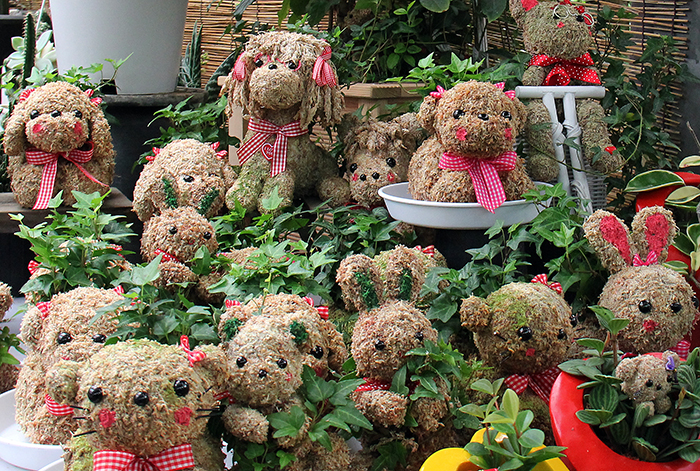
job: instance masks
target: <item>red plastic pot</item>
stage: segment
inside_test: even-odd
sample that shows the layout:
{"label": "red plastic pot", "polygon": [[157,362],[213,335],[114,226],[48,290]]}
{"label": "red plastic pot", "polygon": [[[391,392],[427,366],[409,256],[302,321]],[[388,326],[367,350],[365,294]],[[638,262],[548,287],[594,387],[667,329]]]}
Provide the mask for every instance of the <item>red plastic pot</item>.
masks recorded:
{"label": "red plastic pot", "polygon": [[572,466],[579,471],[700,471],[700,462],[692,463],[679,459],[669,462],[657,463],[640,461],[617,454],[607,447],[598,437],[590,426],[580,421],[574,413],[584,408],[583,399],[584,390],[576,388],[584,379],[561,372],[553,387],[550,398],[550,412],[553,431],[557,445],[568,447],[564,452],[567,456]]}

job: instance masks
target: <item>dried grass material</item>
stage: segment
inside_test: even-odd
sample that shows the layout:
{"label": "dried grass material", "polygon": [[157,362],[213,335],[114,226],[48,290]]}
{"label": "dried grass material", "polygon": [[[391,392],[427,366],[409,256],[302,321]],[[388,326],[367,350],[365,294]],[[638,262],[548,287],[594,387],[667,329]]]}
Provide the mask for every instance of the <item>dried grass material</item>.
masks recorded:
{"label": "dried grass material", "polygon": [[4,149],[9,157],[8,170],[15,199],[23,207],[31,208],[35,203],[40,187],[43,165],[33,165],[26,162],[25,151],[31,146],[50,153],[67,152],[81,148],[88,140],[94,143],[94,152],[91,160],[82,165],[92,176],[107,186],[103,186],[88,179],[76,165],[60,157],[52,196],[63,190],[64,203],[70,205],[76,201],[70,191],[76,190],[86,193],[98,192],[104,194],[112,183],[115,161],[109,125],[99,105],[93,104],[88,96],[78,88],[65,82],[53,82],[38,88],[23,101],[18,102],[6,124],[4,143]]}
{"label": "dried grass material", "polygon": [[[17,365],[12,365],[4,363],[0,365],[0,393],[7,391],[14,388],[18,377],[19,369]],[[0,320],[1,322],[4,316],[11,306],[13,301],[11,289],[7,284],[0,282]]]}
{"label": "dried grass material", "polygon": [[5,313],[9,310],[13,302],[13,299],[10,286],[4,283],[0,282],[0,321],[4,318]]}
{"label": "dried grass material", "polygon": [[[18,380],[16,398],[16,420],[27,437],[34,443],[55,444],[65,442],[80,424],[70,416],[58,417],[50,414],[44,403],[44,397],[48,393],[46,378],[62,358],[75,362],[83,362],[103,348],[103,342],[95,341],[96,335],[108,336],[116,330],[117,322],[114,315],[105,315],[92,322],[97,310],[119,300],[122,296],[111,290],[81,287],[55,296],[51,299],[49,315],[43,318],[39,309],[35,306],[30,307],[23,319],[21,326],[21,337],[28,349],[26,358]],[[70,341],[58,343],[60,334],[63,342],[66,338],[64,334],[69,334]]]}
{"label": "dried grass material", "polygon": [[[347,258],[342,261],[337,271],[336,281],[342,290],[343,299],[348,309],[357,311],[370,310],[380,305],[384,300],[382,283],[382,279],[378,268],[373,262],[373,260],[365,255],[358,254]],[[379,290],[375,287],[382,287]]]}

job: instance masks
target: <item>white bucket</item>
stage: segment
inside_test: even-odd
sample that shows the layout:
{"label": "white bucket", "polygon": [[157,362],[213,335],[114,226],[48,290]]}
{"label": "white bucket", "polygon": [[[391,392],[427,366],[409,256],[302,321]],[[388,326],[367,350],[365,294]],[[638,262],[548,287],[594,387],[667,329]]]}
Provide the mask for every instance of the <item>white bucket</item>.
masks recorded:
{"label": "white bucket", "polygon": [[188,0],[50,0],[59,71],[63,73],[74,66],[88,66],[94,63],[105,63],[103,74],[105,78],[111,77],[114,68],[104,59],[120,60],[132,55],[119,69],[116,78],[118,94],[140,94],[174,92],[177,82]]}

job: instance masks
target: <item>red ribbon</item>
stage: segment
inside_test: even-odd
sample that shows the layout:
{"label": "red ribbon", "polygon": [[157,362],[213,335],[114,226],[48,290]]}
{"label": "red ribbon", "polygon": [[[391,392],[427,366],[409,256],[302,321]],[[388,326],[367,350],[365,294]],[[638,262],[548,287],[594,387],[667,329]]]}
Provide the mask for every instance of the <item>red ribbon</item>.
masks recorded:
{"label": "red ribbon", "polygon": [[329,310],[328,306],[318,306],[316,309],[320,317],[324,320],[328,320],[329,318]]}
{"label": "red ribbon", "polygon": [[94,150],[94,146],[92,142],[88,141],[88,149],[85,150],[77,149],[67,152],[49,153],[36,148],[30,148],[26,150],[25,154],[27,162],[33,165],[43,165],[42,177],[40,186],[40,190],[35,203],[32,209],[47,209],[49,201],[53,193],[58,163],[58,158],[61,157],[71,162],[90,180],[102,186],[106,187],[108,186],[96,179],[81,165],[91,160]]}
{"label": "red ribbon", "polygon": [[528,386],[541,398],[549,404],[549,398],[551,391],[553,385],[560,373],[560,369],[555,366],[543,371],[543,372],[530,375],[522,375],[514,374],[505,378],[505,383],[507,387],[511,389],[519,395],[523,393]]}
{"label": "red ribbon", "polygon": [[430,92],[430,96],[438,100],[442,98],[446,90],[441,86],[437,84],[436,91],[432,92]]}
{"label": "red ribbon", "polygon": [[156,249],[154,252],[155,256],[154,258],[158,256],[158,255],[162,255],[162,257],[161,261],[166,261],[182,263],[178,258],[171,254],[162,250],[163,249]]}
{"label": "red ribbon", "polygon": [[638,254],[634,254],[633,259],[633,266],[638,267],[645,266],[649,266],[658,264],[658,257],[655,251],[650,251],[647,255],[646,259],[644,262]]}
{"label": "red ribbon", "polygon": [[190,349],[189,340],[187,336],[183,335],[180,339],[180,346],[187,355],[190,365],[190,366],[194,366],[194,364],[205,359],[207,355],[203,352],[198,350],[194,351]]}
{"label": "red ribbon", "polygon": [[191,444],[182,444],[184,445],[175,446],[155,455],[147,457],[141,457],[128,452],[113,450],[101,450],[94,453],[93,458],[93,471],[177,471],[183,469],[195,467],[195,463]]}
{"label": "red ribbon", "polygon": [[548,287],[556,292],[561,295],[563,294],[563,289],[561,284],[557,282],[548,282],[548,278],[546,274],[540,274],[536,276],[530,281],[533,283],[540,283]]}
{"label": "red ribbon", "polygon": [[601,84],[600,78],[595,70],[588,68],[595,64],[589,53],[586,53],[576,58],[569,60],[548,56],[543,54],[533,56],[528,66],[542,66],[540,67],[554,66],[545,79],[542,85],[549,86],[568,86],[572,79],[576,79],[597,85]]}
{"label": "red ribbon", "polygon": [[53,399],[49,394],[45,394],[45,404],[49,412],[50,413],[55,416],[65,416],[72,415],[74,412],[72,408],[66,405],[60,404]]}
{"label": "red ribbon", "polygon": [[35,260],[31,260],[28,264],[28,269],[30,273],[30,275],[32,275],[37,271],[40,266],[39,262],[38,262]]}
{"label": "red ribbon", "polygon": [[225,301],[225,305],[226,309],[228,309],[235,306],[239,306],[243,305],[239,302],[241,301],[226,299]]}
{"label": "red ribbon", "polygon": [[36,308],[37,307],[41,314],[42,319],[45,319],[50,313],[51,306],[51,302],[49,301],[43,301],[45,302],[40,302],[36,304]]}
{"label": "red ribbon", "polygon": [[[241,165],[245,163],[254,153],[260,150],[265,158],[271,161],[271,167],[270,176],[273,177],[285,171],[286,167],[288,140],[289,137],[297,137],[307,134],[309,130],[300,128],[300,121],[295,121],[282,126],[278,126],[271,122],[264,120],[251,120],[249,124],[248,129],[256,133],[240,147],[237,154]],[[272,150],[272,156],[266,155],[263,148],[268,138],[273,135],[277,135]]]}
{"label": "red ribbon", "polygon": [[391,386],[391,382],[384,381],[379,379],[363,378],[365,382],[361,385],[357,387],[355,391],[359,392],[368,391],[385,390],[389,390]]}
{"label": "red ribbon", "polygon": [[681,340],[676,346],[670,349],[672,351],[678,354],[680,358],[686,360],[690,352],[691,345],[689,341],[685,340]]}
{"label": "red ribbon", "polygon": [[435,254],[435,249],[434,245],[430,245],[423,248],[422,246],[418,245],[413,248],[429,256],[433,257]]}
{"label": "red ribbon", "polygon": [[315,62],[312,73],[312,77],[319,86],[326,86],[333,87],[337,85],[337,79],[331,63],[328,61],[331,59],[332,51],[331,46],[325,46],[321,55],[318,56]]}
{"label": "red ribbon", "polygon": [[503,91],[506,96],[512,100],[516,98],[516,94],[514,90],[506,90],[504,89],[505,85],[505,82],[500,82],[493,85],[495,86],[495,87]]}
{"label": "red ribbon", "polygon": [[439,160],[439,168],[447,170],[460,171],[468,171],[474,187],[477,200],[484,208],[493,213],[507,199],[498,171],[510,171],[514,169],[517,162],[517,154],[511,150],[496,157],[487,159],[478,159],[445,152]]}

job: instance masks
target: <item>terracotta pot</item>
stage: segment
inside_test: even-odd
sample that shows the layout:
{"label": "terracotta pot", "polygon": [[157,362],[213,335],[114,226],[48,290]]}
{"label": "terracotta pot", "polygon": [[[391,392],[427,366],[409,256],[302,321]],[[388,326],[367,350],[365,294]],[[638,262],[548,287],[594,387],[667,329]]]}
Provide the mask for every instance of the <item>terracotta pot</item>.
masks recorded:
{"label": "terracotta pot", "polygon": [[590,426],[580,421],[574,413],[584,408],[583,400],[584,390],[576,389],[578,385],[583,383],[584,379],[561,372],[553,387],[550,398],[550,412],[553,431],[557,445],[568,447],[564,452],[577,471],[629,471],[697,471],[700,467],[700,462],[692,463],[679,459],[669,462],[657,463],[640,461],[617,454],[607,447],[598,437]]}

